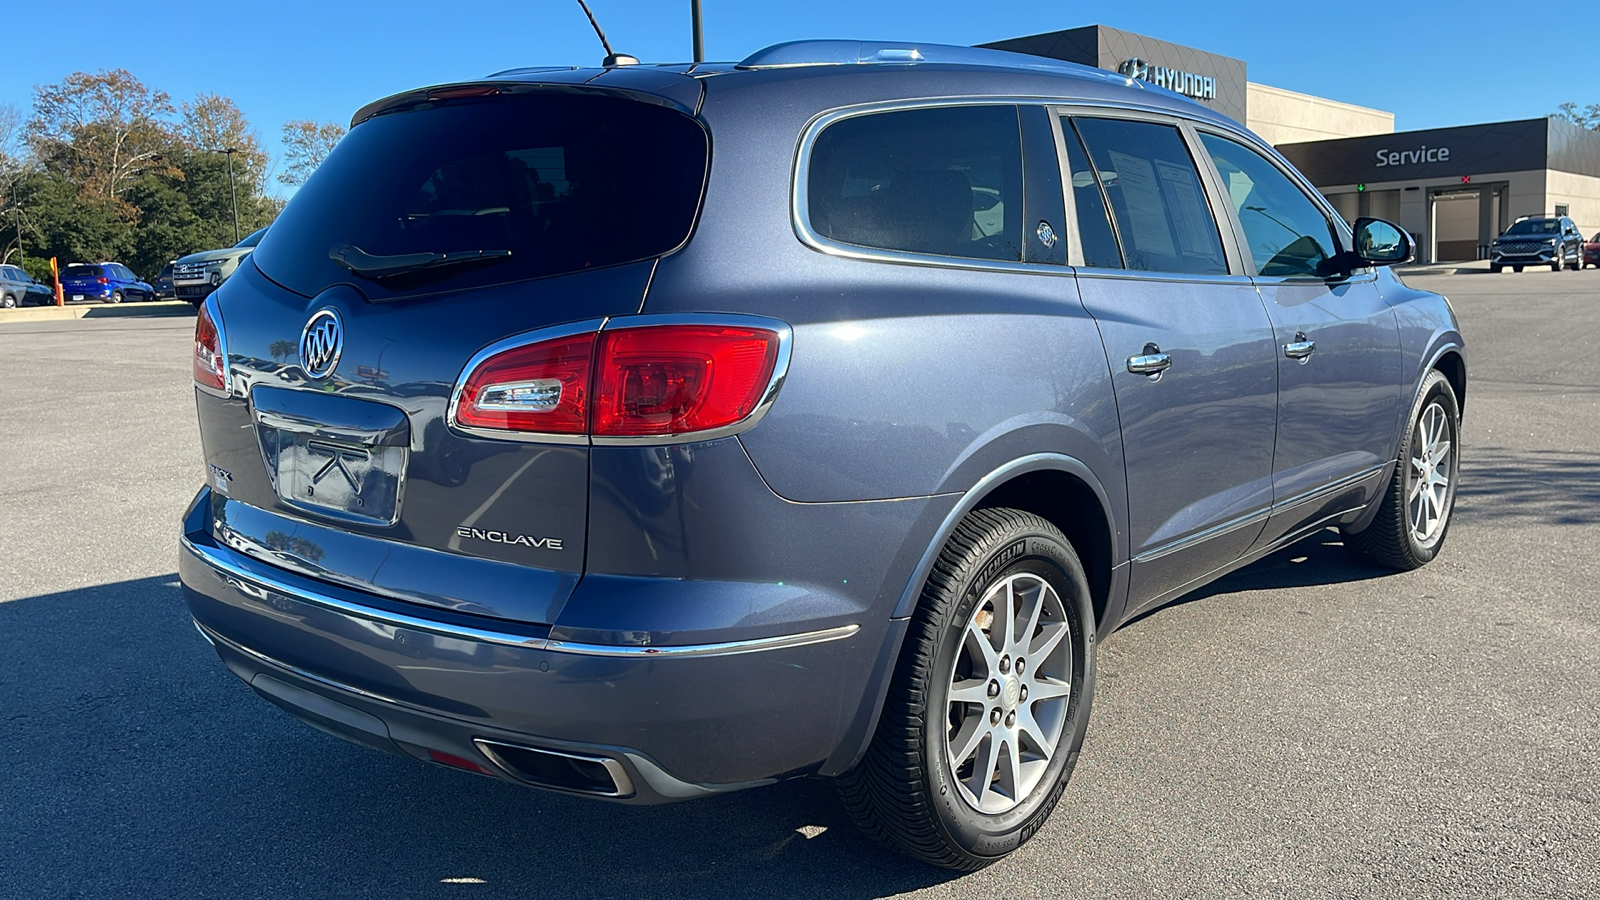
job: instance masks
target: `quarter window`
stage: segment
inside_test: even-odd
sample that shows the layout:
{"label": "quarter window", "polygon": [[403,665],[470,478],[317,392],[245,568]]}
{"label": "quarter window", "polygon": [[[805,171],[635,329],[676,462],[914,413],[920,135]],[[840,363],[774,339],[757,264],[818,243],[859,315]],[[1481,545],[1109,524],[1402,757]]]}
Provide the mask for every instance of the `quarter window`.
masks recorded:
{"label": "quarter window", "polygon": [[1075,122],[1087,148],[1100,183],[1111,206],[1127,269],[1194,274],[1228,274],[1228,267],[1216,223],[1205,198],[1197,170],[1177,129],[1171,125],[1118,119],[1076,118]]}
{"label": "quarter window", "polygon": [[1020,133],[1017,108],[999,105],[905,110],[846,118],[829,126],[816,138],[808,164],[807,199],[809,225],[814,232],[833,241],[865,247],[919,254],[1020,262],[1022,205]]}
{"label": "quarter window", "polygon": [[1263,276],[1326,276],[1338,246],[1330,223],[1314,202],[1279,169],[1255,151],[1233,140],[1203,132],[1200,137],[1220,174],[1238,218],[1258,273]]}

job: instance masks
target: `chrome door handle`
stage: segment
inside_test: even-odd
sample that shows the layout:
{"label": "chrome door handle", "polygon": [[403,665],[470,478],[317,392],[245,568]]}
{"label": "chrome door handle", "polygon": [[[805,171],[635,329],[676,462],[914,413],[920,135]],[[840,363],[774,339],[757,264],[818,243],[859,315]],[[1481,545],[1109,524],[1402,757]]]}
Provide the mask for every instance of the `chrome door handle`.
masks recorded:
{"label": "chrome door handle", "polygon": [[1147,342],[1141,353],[1128,358],[1126,364],[1127,369],[1130,373],[1147,375],[1151,380],[1158,380],[1163,372],[1172,365],[1170,354],[1162,352],[1156,344]]}
{"label": "chrome door handle", "polygon": [[1297,332],[1292,342],[1283,345],[1283,352],[1286,357],[1297,360],[1304,365],[1314,351],[1316,346],[1314,341],[1308,340],[1306,335],[1302,332]]}

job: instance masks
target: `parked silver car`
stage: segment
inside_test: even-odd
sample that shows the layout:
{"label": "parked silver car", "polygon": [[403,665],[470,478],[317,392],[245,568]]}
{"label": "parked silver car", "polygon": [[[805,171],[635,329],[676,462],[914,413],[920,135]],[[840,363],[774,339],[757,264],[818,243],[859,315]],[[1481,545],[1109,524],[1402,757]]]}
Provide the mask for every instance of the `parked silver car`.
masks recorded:
{"label": "parked silver car", "polygon": [[30,276],[18,265],[0,265],[0,308],[14,308],[27,305],[44,305],[53,301],[53,291]]}

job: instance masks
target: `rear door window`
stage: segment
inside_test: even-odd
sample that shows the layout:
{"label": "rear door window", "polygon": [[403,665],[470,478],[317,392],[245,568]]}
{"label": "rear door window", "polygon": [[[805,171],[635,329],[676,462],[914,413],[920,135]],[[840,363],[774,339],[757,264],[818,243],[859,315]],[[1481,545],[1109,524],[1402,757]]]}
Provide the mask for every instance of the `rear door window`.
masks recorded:
{"label": "rear door window", "polygon": [[815,140],[807,166],[806,213],[809,226],[817,235],[845,244],[907,253],[1017,262],[1022,259],[1022,152],[1017,108],[1006,104],[892,111],[845,118],[826,127]]}
{"label": "rear door window", "polygon": [[1105,197],[1109,200],[1126,268],[1134,270],[1209,275],[1228,275],[1228,266],[1217,225],[1205,196],[1196,167],[1176,126],[1153,122],[1109,118],[1075,117],[1074,121],[1086,147]]}
{"label": "rear door window", "polygon": [[[358,284],[370,299],[484,286],[587,270],[654,257],[672,251],[687,240],[697,214],[709,159],[709,138],[697,120],[664,106],[609,95],[548,92],[435,102],[379,115],[352,128],[261,238],[252,258],[266,277],[309,297],[336,283]],[[406,260],[437,255],[484,255],[476,261],[394,273]],[[391,269],[379,276],[357,275],[331,257],[341,247],[355,247],[369,272]]]}

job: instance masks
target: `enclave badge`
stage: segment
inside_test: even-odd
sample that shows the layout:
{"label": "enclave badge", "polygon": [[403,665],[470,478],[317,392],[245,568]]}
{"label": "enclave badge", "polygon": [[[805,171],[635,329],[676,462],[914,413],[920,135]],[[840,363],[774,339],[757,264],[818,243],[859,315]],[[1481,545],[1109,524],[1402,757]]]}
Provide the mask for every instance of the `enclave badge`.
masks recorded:
{"label": "enclave badge", "polygon": [[313,314],[304,328],[299,343],[299,354],[301,367],[307,376],[314,379],[324,378],[332,373],[338,362],[342,347],[343,330],[341,321],[336,311],[331,308],[324,308]]}

